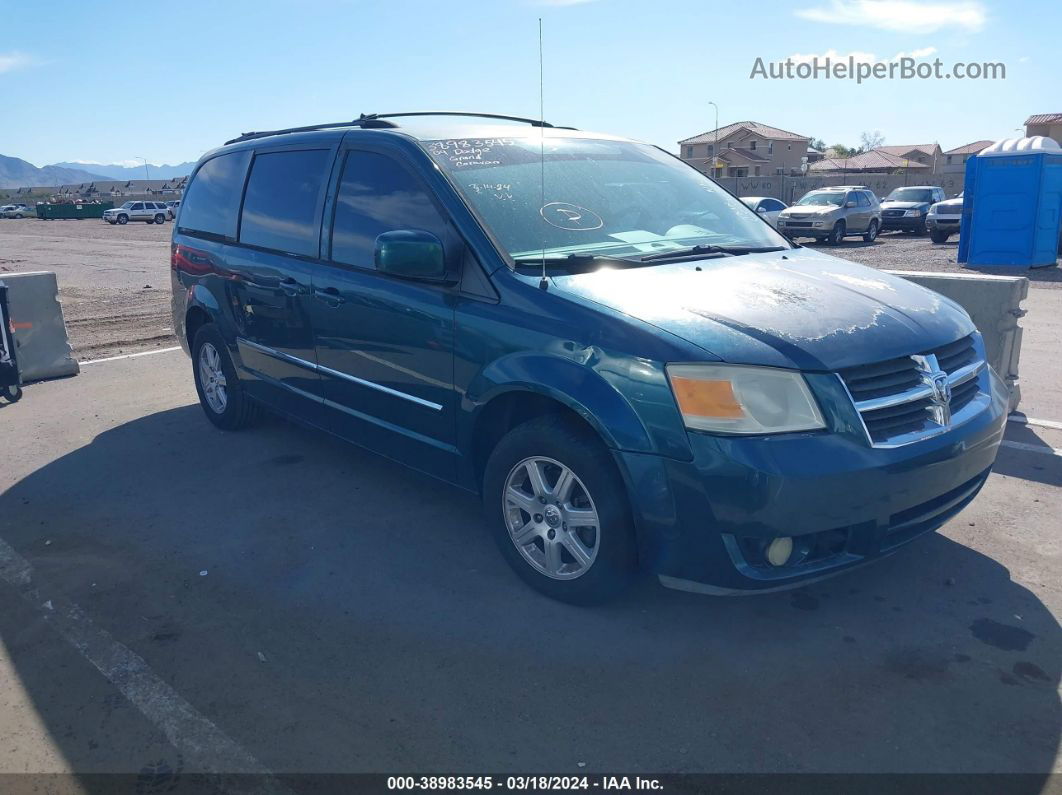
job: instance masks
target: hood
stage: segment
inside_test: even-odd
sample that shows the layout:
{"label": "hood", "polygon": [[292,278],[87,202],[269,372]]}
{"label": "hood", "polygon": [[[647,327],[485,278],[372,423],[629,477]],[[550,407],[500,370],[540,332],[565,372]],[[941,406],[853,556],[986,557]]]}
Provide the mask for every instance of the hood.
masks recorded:
{"label": "hood", "polygon": [[702,348],[712,356],[726,362],[827,371],[925,351],[959,339],[975,330],[970,318],[957,304],[910,281],[808,249],[792,250],[627,269],[603,269],[596,272],[555,277],[554,284],[565,296],[583,303],[595,303],[642,320]]}
{"label": "hood", "polygon": [[882,210],[889,209],[925,209],[929,207],[931,202],[903,201],[887,200],[881,203]]}
{"label": "hood", "polygon": [[938,212],[951,210],[957,212],[961,212],[963,205],[963,198],[956,198],[936,203],[933,206]]}
{"label": "hood", "polygon": [[797,215],[823,215],[832,213],[842,208],[835,205],[808,205],[798,206],[794,205],[781,211],[780,215],[790,216]]}

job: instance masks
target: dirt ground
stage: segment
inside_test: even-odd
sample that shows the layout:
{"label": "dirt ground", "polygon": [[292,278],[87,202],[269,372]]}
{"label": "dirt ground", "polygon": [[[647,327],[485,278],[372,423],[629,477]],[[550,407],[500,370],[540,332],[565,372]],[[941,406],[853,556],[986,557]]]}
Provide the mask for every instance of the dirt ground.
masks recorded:
{"label": "dirt ground", "polygon": [[176,344],[170,316],[169,246],[172,224],[132,224],[114,227],[100,220],[56,221],[0,219],[0,279],[5,272],[56,271],[64,314],[75,358],[85,360]]}
{"label": "dirt ground", "polygon": [[[172,224],[159,225],[138,223],[115,227],[100,221],[51,221],[0,219],[0,279],[4,272],[45,270],[56,271],[68,331],[76,358],[86,360],[176,345],[170,314],[169,247]],[[928,238],[894,233],[883,235],[870,245],[856,238],[837,246],[813,246],[832,254],[876,268],[952,272],[975,272],[956,264],[957,241],[935,246]],[[975,269],[980,272],[1029,276],[1033,287],[1062,288],[1062,270],[1058,266],[1033,270]]]}

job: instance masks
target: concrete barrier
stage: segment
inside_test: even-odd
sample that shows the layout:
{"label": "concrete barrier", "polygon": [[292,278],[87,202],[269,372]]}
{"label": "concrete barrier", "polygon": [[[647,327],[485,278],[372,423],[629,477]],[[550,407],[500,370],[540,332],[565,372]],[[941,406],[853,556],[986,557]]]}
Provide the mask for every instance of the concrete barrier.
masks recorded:
{"label": "concrete barrier", "polygon": [[78,374],[79,366],[72,354],[59,301],[56,275],[52,272],[3,273],[3,280],[9,289],[9,309],[18,345],[19,368],[23,382]]}
{"label": "concrete barrier", "polygon": [[893,274],[912,281],[947,297],[961,305],[970,315],[983,337],[989,362],[1010,388],[1010,410],[1014,412],[1020,400],[1020,388],[1018,371],[1022,332],[1017,320],[1027,313],[1019,305],[1028,295],[1029,279],[1025,277],[902,271],[888,271]]}

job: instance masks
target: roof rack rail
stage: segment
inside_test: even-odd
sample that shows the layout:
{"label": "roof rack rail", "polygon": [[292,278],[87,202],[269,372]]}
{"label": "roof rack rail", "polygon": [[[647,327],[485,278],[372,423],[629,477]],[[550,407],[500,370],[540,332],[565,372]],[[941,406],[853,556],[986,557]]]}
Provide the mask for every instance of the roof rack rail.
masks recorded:
{"label": "roof rack rail", "polygon": [[[430,116],[457,116],[496,119],[525,123],[535,127],[553,128],[553,125],[543,120],[508,115],[474,112],[448,111],[428,111],[424,112],[378,113],[362,114],[355,120],[320,124],[266,131],[254,131],[243,133],[239,136],[225,142],[226,145],[249,140],[291,133],[316,131],[326,129],[348,127],[373,128],[394,128],[399,126],[387,120],[392,118]],[[574,129],[566,127],[557,129]]]}

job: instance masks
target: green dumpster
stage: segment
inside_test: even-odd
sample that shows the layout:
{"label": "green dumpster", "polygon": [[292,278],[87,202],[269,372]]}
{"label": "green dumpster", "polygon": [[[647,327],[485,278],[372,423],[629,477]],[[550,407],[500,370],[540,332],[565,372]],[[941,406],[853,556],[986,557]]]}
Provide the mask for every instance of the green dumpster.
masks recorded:
{"label": "green dumpster", "polygon": [[104,211],[113,208],[113,202],[83,202],[81,203],[36,203],[36,210],[38,218],[43,220],[62,219],[69,219],[102,218]]}

